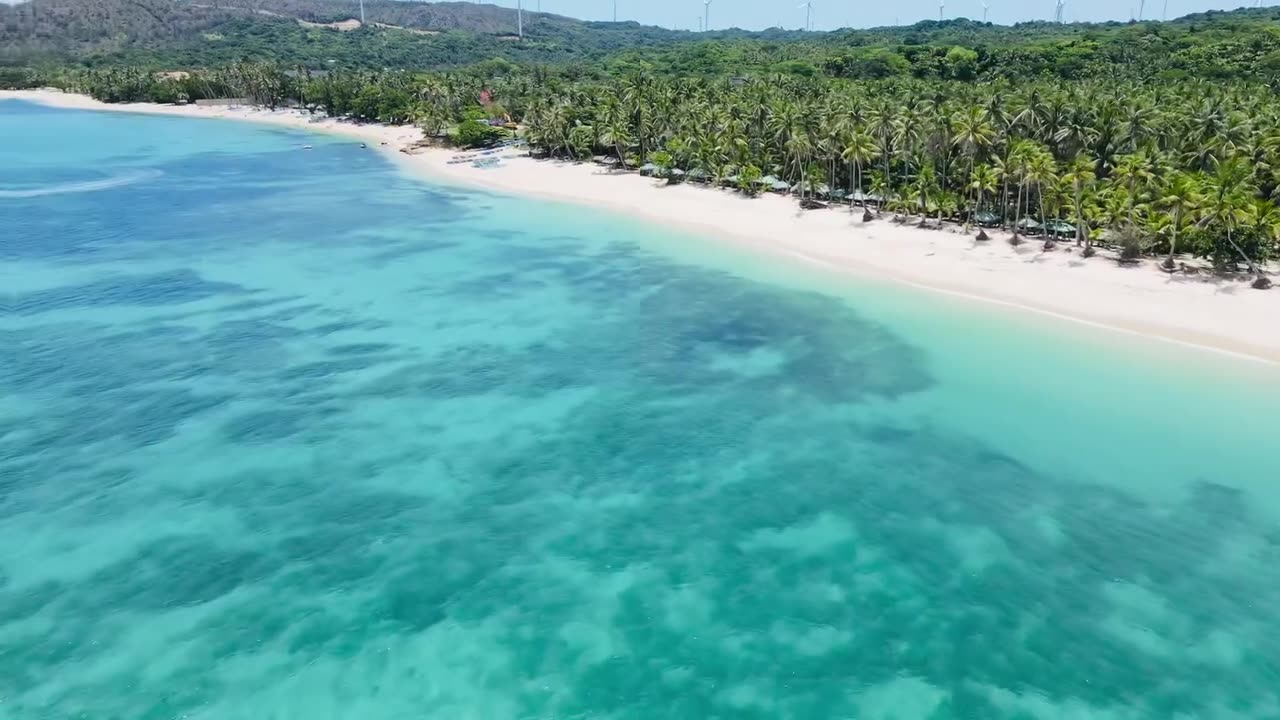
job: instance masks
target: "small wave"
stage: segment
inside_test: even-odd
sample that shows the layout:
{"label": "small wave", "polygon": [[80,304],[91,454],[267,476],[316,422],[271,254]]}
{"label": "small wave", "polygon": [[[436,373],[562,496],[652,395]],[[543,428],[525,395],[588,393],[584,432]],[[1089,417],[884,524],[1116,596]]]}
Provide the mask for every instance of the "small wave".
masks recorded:
{"label": "small wave", "polygon": [[142,170],[124,173],[111,177],[99,180],[63,183],[42,187],[19,189],[0,189],[0,198],[28,198],[59,194],[93,192],[132,184],[152,179],[161,175],[159,170]]}

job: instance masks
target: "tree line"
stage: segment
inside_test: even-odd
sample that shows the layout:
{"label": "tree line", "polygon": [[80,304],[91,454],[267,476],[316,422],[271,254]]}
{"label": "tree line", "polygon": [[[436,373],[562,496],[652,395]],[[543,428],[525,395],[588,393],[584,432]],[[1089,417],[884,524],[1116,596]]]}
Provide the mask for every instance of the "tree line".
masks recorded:
{"label": "tree line", "polygon": [[632,77],[604,84],[535,91],[525,118],[529,142],[551,153],[580,159],[606,151],[628,165],[643,161],[705,173],[713,182],[732,176],[740,183],[766,172],[809,191],[837,189],[899,213],[972,221],[978,213],[994,214],[1016,243],[1026,228],[1073,226],[1074,241],[1090,256],[1096,238],[1121,243],[1126,253],[1161,252],[1171,270],[1179,250],[1206,256],[1224,270],[1241,263],[1265,286],[1260,266],[1276,254],[1280,214],[1273,200],[1280,183],[1280,101],[1262,86],[1188,81],[1172,83],[1046,82],[1020,85],[909,81],[824,83],[790,77],[734,83]]}
{"label": "tree line", "polygon": [[[521,122],[523,135],[535,150],[580,161],[607,154],[627,168],[644,163],[701,174],[720,184],[729,178],[751,191],[751,180],[768,174],[799,188],[801,195],[854,197],[877,211],[970,223],[991,219],[1016,243],[1038,228],[1071,227],[1070,239],[1089,256],[1098,240],[1118,245],[1125,257],[1157,253],[1171,270],[1180,252],[1206,257],[1222,270],[1245,269],[1266,286],[1262,266],[1279,252],[1280,211],[1273,200],[1280,189],[1280,98],[1262,83],[1045,80],[1021,84],[904,78],[858,81],[784,75],[759,78],[671,78],[641,72],[618,77],[582,77],[549,68],[522,68],[497,60],[454,73],[316,72],[248,62],[174,76],[124,68],[73,72],[42,78],[108,101],[188,102],[209,97],[242,97],[270,108],[293,103],[315,112],[373,122],[416,123],[430,136],[445,136],[465,122],[497,117]],[[1047,247],[1062,239],[1045,232]]]}

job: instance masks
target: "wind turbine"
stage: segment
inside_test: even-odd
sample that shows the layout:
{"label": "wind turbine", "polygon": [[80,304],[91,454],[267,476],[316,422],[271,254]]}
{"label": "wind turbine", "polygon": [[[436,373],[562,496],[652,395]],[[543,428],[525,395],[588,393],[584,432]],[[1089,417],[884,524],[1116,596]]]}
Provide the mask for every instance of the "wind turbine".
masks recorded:
{"label": "wind turbine", "polygon": [[522,41],[523,37],[522,5],[522,0],[517,0],[517,10],[518,32],[518,36]]}
{"label": "wind turbine", "polygon": [[945,4],[945,0],[939,0],[939,18],[940,22],[944,20]]}
{"label": "wind turbine", "polygon": [[360,20],[362,27],[365,23],[365,13],[364,4],[363,0],[360,0]]}
{"label": "wind turbine", "polygon": [[806,10],[805,31],[811,30],[811,21],[812,1],[808,0],[804,3],[796,7],[801,8],[805,8]]}
{"label": "wind turbine", "polygon": [[613,0],[613,22],[617,23],[617,0]]}
{"label": "wind turbine", "polygon": [[983,22],[986,23],[988,18],[989,4],[988,0],[982,0],[983,18]]}
{"label": "wind turbine", "polygon": [[1139,0],[1139,7],[1137,19],[1140,23],[1143,19],[1145,4],[1145,0]]}
{"label": "wind turbine", "polygon": [[1066,0],[1056,0],[1055,13],[1055,23],[1062,24],[1065,22],[1064,15]]}
{"label": "wind turbine", "polygon": [[710,28],[709,23],[709,8],[713,0],[703,0],[704,8],[704,12],[703,25],[704,31],[709,31]]}

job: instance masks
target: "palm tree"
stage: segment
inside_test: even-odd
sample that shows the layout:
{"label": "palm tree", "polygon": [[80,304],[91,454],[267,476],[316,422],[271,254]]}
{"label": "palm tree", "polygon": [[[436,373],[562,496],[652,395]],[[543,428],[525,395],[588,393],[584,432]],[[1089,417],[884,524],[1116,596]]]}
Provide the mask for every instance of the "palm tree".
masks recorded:
{"label": "palm tree", "polygon": [[1171,271],[1175,269],[1174,257],[1177,251],[1178,236],[1186,221],[1195,211],[1203,200],[1200,190],[1200,184],[1194,176],[1185,172],[1177,171],[1169,178],[1157,202],[1158,206],[1168,209],[1171,235],[1168,254],[1162,265],[1167,270]]}
{"label": "palm tree", "polygon": [[[968,162],[967,187],[972,186],[976,156],[991,145],[994,131],[987,119],[984,109],[978,106],[970,106],[956,115],[953,142],[960,147]],[[973,211],[971,206],[966,216],[971,218]]]}
{"label": "palm tree", "polygon": [[876,151],[875,141],[870,134],[860,130],[856,130],[848,137],[841,155],[842,159],[846,162],[850,169],[850,213],[853,213],[853,198],[854,194],[861,192],[861,173],[863,165],[871,159]]}
{"label": "palm tree", "polygon": [[[894,143],[901,151],[905,158],[909,159],[920,151],[922,119],[918,107],[913,103],[906,105],[898,116],[894,129]],[[902,169],[902,182],[906,184],[910,163],[904,163]]]}
{"label": "palm tree", "polygon": [[988,194],[993,195],[999,186],[999,176],[996,170],[988,165],[982,164],[974,167],[971,173],[971,179],[966,189],[972,191],[976,202],[977,210],[981,211],[984,207]]}
{"label": "palm tree", "polygon": [[631,140],[629,130],[621,115],[615,115],[604,122],[599,139],[600,144],[613,147],[619,162],[619,168],[625,170],[627,166],[624,149],[628,146]]}
{"label": "palm tree", "polygon": [[1085,257],[1090,257],[1093,253],[1090,234],[1084,211],[1084,202],[1085,194],[1090,190],[1096,179],[1094,170],[1095,162],[1087,156],[1082,153],[1077,155],[1067,168],[1062,180],[1068,183],[1071,189],[1075,214],[1076,228],[1076,247],[1080,246],[1083,240],[1085,246],[1083,253]]}
{"label": "palm tree", "polygon": [[1144,146],[1145,142],[1153,133],[1152,129],[1158,120],[1158,112],[1145,98],[1138,96],[1126,108],[1122,131],[1128,151],[1133,152]]}
{"label": "palm tree", "polygon": [[872,134],[876,137],[877,148],[881,155],[883,163],[882,176],[885,185],[883,197],[887,197],[890,191],[892,158],[895,150],[894,137],[896,122],[896,114],[889,101],[885,99],[873,110],[870,116],[870,123]]}
{"label": "palm tree", "polygon": [[879,197],[878,201],[877,212],[882,212],[892,193],[888,178],[884,175],[875,171],[871,176],[870,185],[870,193]]}
{"label": "palm tree", "polygon": [[421,128],[428,137],[438,137],[448,124],[449,119],[440,106],[422,102],[418,107],[413,119],[415,125]]}
{"label": "palm tree", "polygon": [[[1035,186],[1036,188],[1040,213],[1040,221],[1042,225],[1046,223],[1044,186],[1057,181],[1056,166],[1052,154],[1040,147],[1028,162],[1024,176],[1024,181]],[[1051,248],[1055,245],[1051,236],[1046,232],[1044,246],[1046,250]]]}
{"label": "palm tree", "polygon": [[1208,176],[1204,186],[1205,199],[1201,216],[1201,223],[1214,222],[1222,228],[1227,242],[1245,262],[1250,273],[1255,276],[1254,286],[1261,289],[1269,287],[1270,283],[1253,261],[1239,246],[1233,238],[1233,232],[1250,219],[1250,195],[1256,190],[1249,185],[1250,171],[1239,157],[1230,156],[1224,159],[1215,160],[1212,174]]}
{"label": "palm tree", "polygon": [[919,167],[910,188],[914,198],[918,203],[921,215],[920,226],[924,227],[930,208],[930,195],[937,190],[937,177],[931,164],[926,164]]}
{"label": "palm tree", "polygon": [[1014,207],[1013,242],[1017,244],[1019,236],[1019,225],[1021,221],[1023,196],[1029,184],[1030,165],[1036,154],[1037,146],[1029,140],[1020,140],[1010,152],[1006,174],[1014,178],[1017,183],[1017,196]]}
{"label": "palm tree", "polygon": [[806,132],[801,127],[788,136],[784,144],[784,150],[791,159],[792,164],[796,169],[800,183],[800,199],[803,201],[808,184],[806,171],[808,164],[808,159],[813,149],[812,141]]}
{"label": "palm tree", "polygon": [[739,169],[738,176],[738,186],[739,190],[748,195],[754,195],[756,191],[756,185],[757,181],[762,175],[760,168],[752,164],[746,164]]}
{"label": "palm tree", "polygon": [[1125,187],[1127,193],[1128,211],[1128,222],[1131,227],[1135,225],[1135,217],[1136,205],[1142,190],[1154,177],[1150,165],[1150,159],[1143,151],[1119,157],[1114,172],[1115,179]]}

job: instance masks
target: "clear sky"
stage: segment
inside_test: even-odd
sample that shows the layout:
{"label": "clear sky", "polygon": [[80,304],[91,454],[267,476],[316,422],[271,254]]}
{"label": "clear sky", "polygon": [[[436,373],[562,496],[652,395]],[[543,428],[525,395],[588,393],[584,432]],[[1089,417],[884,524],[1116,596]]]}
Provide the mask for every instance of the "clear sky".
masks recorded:
{"label": "clear sky", "polygon": [[[813,0],[813,29],[827,30],[843,27],[866,27],[910,23],[938,17],[938,0]],[[805,9],[796,7],[805,0],[711,0],[710,25],[713,30],[734,26],[750,29],[761,29],[772,26],[799,28],[803,26]],[[618,19],[695,30],[703,11],[703,0],[617,0]],[[1082,21],[1125,20],[1137,15],[1140,0],[1067,0],[1065,15],[1068,20]],[[990,21],[1004,24],[1033,19],[1053,19],[1055,0],[988,0]],[[526,9],[536,9],[540,4],[543,11],[587,19],[607,20],[612,18],[613,0],[522,0]],[[1254,0],[1167,0],[1168,18],[1212,9],[1225,10],[1254,4]],[[945,17],[982,18],[982,0],[945,0]],[[1160,19],[1165,7],[1165,0],[1146,0],[1144,18]],[[514,7],[517,0],[496,0],[497,4]],[[1278,4],[1273,0],[1264,0],[1263,5]]]}

